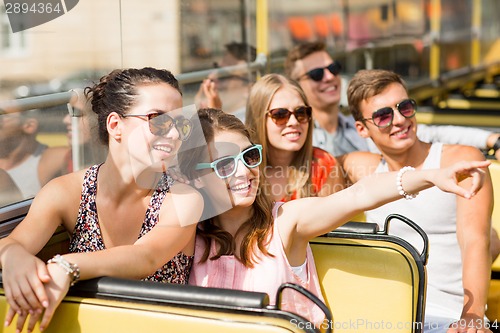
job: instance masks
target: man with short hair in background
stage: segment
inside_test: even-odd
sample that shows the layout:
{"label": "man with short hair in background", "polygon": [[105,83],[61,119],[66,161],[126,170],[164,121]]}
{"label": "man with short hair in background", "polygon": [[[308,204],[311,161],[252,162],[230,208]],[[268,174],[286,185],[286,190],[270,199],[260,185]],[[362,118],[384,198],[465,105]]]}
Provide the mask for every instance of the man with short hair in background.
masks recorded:
{"label": "man with short hair in background", "polygon": [[12,108],[4,110],[0,110],[0,168],[7,172],[21,192],[24,199],[31,198],[39,191],[42,186],[55,177],[66,173],[66,167],[69,156],[69,151],[68,147],[55,147],[51,148],[37,141],[37,136],[39,125],[38,119],[34,116],[34,110],[22,112]]}
{"label": "man with short hair in background", "polygon": [[[355,151],[377,151],[375,146],[371,140],[360,137],[355,129],[354,120],[351,115],[347,116],[341,113],[340,104],[342,91],[341,64],[332,58],[327,51],[325,43],[317,41],[298,44],[289,51],[285,63],[285,74],[291,78],[297,80],[304,91],[313,110],[314,125],[313,138],[313,145],[321,148],[336,156]],[[435,126],[419,125],[418,137],[425,142],[440,142],[452,144],[462,144],[471,145],[479,149],[500,148],[500,134],[480,129],[455,126]],[[498,160],[500,157],[500,149],[495,154]]]}

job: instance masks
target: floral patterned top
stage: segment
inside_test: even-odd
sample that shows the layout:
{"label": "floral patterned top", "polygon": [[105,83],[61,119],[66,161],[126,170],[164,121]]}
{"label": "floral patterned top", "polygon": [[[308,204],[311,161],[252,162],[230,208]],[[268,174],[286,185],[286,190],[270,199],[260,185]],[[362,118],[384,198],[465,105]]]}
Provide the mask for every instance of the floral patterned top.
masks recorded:
{"label": "floral patterned top", "polygon": [[[95,199],[97,191],[97,176],[100,165],[94,165],[87,170],[82,187],[81,201],[77,221],[70,242],[69,252],[91,252],[105,249],[99,224]],[[181,252],[179,253],[153,274],[143,280],[166,283],[188,284],[189,274],[193,262],[194,256],[188,256]],[[148,233],[157,223],[159,219],[159,213],[161,205],[166,194],[168,192],[173,181],[170,176],[164,174],[160,180],[151,198],[140,233],[137,238],[139,238]]]}

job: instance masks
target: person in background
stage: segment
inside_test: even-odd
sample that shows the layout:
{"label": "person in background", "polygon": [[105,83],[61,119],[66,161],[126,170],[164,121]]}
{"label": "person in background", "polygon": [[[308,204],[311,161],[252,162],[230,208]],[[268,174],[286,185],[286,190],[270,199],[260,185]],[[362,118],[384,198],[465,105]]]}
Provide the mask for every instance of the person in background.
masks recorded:
{"label": "person in background", "polygon": [[65,165],[69,151],[67,147],[49,147],[41,143],[37,140],[37,136],[39,124],[38,120],[35,116],[35,110],[21,112],[13,107],[0,111],[0,168],[7,172],[21,192],[24,199],[31,198],[39,191],[42,186],[52,179],[66,173]]}
{"label": "person in background", "polygon": [[[350,179],[354,183],[364,180],[368,174],[384,175],[400,169],[400,176],[397,183],[403,197],[399,200],[365,212],[367,221],[375,222],[382,226],[386,216],[392,213],[404,215],[419,225],[426,233],[429,239],[429,257],[427,265],[427,291],[424,328],[426,332],[445,332],[449,329],[467,330],[467,332],[488,331],[484,321],[491,266],[490,242],[491,217],[493,204],[491,179],[487,168],[483,171],[485,175],[482,189],[472,198],[466,198],[434,189],[419,192],[407,189],[404,183],[408,173],[447,167],[465,161],[484,160],[484,156],[476,147],[423,142],[417,137],[416,104],[409,96],[404,81],[394,72],[383,70],[360,70],[351,80],[348,89],[349,106],[355,120],[355,127],[362,138],[371,138],[381,153],[355,152],[348,154],[341,159]],[[395,224],[390,230],[419,249],[414,232]],[[470,186],[470,180],[464,180],[464,186]]]}
{"label": "person in background", "polygon": [[[342,114],[340,110],[340,104],[342,87],[341,72],[341,64],[332,58],[327,51],[325,43],[317,41],[298,44],[289,51],[285,63],[285,74],[292,79],[297,80],[304,91],[313,109],[314,128],[313,135],[313,145],[321,148],[336,156],[355,151],[375,151],[376,147],[371,140],[359,136],[356,130],[353,117]],[[472,145],[480,149],[487,149],[494,148],[496,158],[500,159],[500,133],[495,133],[479,129],[455,126],[433,126],[419,125],[418,135],[421,140],[427,142],[437,142]]]}
{"label": "person in background", "polygon": [[[206,144],[178,156],[180,170],[203,193],[205,200],[219,200],[221,186],[231,198],[232,207],[221,214],[198,223],[194,264],[189,283],[194,285],[264,292],[275,296],[278,287],[285,282],[297,283],[322,298],[313,256],[308,241],[332,230],[346,222],[354,215],[400,198],[397,180],[407,193],[416,193],[437,184],[441,190],[462,195],[465,200],[473,197],[478,192],[485,174],[482,169],[489,165],[489,161],[471,162],[464,161],[442,169],[422,170],[403,173],[393,172],[367,177],[350,187],[325,197],[309,197],[286,202],[273,203],[261,186],[259,165],[262,161],[262,146],[253,143],[248,130],[240,120],[234,116],[217,109],[202,109],[197,112]],[[284,292],[282,302],[282,309],[300,314],[317,325],[323,322],[322,312],[295,292]],[[473,176],[466,188],[459,186],[457,181]]]}
{"label": "person in background", "polygon": [[73,149],[77,149],[79,156],[80,164],[75,171],[74,168],[72,156],[69,156],[68,165],[68,172],[76,171],[83,167],[87,167],[94,164],[104,162],[106,155],[106,146],[99,142],[98,136],[93,134],[97,128],[97,115],[92,113],[90,102],[84,95],[82,90],[78,90],[76,96],[70,100],[70,105],[75,118],[76,116],[78,120],[78,129],[77,144],[73,146],[73,123],[72,118],[69,113],[63,118],[63,124],[66,126],[67,132],[68,145]]}
{"label": "person in background", "polygon": [[325,151],[312,145],[312,134],[313,126],[311,110],[306,97],[298,84],[279,74],[267,74],[257,81],[253,86],[250,93],[246,114],[246,124],[250,130],[252,142],[261,143],[264,152],[261,167],[261,179],[262,185],[274,201],[287,201],[303,197],[328,195],[343,188],[343,179],[334,157]]}
{"label": "person in background", "polygon": [[[198,108],[205,108],[207,107],[219,109],[223,109],[227,112],[235,115],[243,121],[245,116],[245,107],[247,102],[248,94],[252,84],[255,79],[253,74],[249,73],[245,70],[235,71],[229,76],[218,77],[217,73],[211,74],[208,78],[203,81],[195,98]],[[256,60],[256,48],[244,42],[233,42],[225,45],[226,51],[220,62],[214,64],[214,68],[223,68],[228,66],[245,65]]]}
{"label": "person in background", "polygon": [[[98,117],[99,138],[109,149],[105,162],[52,180],[37,194],[26,217],[7,237],[0,240],[0,262],[6,298],[10,306],[4,322],[9,326],[18,313],[16,329],[20,332],[28,319],[28,331],[32,331],[36,323],[40,319],[40,332],[47,327],[56,309],[72,284],[79,280],[107,276],[182,284],[187,282],[193,258],[195,229],[201,213],[203,203],[198,192],[185,184],[172,184],[172,180],[165,172],[175,158],[182,142],[188,138],[192,128],[191,122],[182,115],[182,97],[177,80],[169,71],[147,67],[116,70],[101,78],[99,82],[87,90],[94,111]],[[69,253],[55,256],[46,263],[35,256],[49,240],[60,224],[70,233]]]}

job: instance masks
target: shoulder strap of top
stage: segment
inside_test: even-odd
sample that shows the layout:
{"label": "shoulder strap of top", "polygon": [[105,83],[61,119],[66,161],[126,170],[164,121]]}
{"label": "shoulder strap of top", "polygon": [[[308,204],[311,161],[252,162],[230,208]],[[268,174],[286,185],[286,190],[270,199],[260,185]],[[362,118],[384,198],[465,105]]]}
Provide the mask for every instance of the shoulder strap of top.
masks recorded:
{"label": "shoulder strap of top", "polygon": [[84,176],[82,187],[81,200],[81,202],[85,202],[84,198],[86,198],[90,195],[95,194],[95,193],[97,186],[97,178],[98,170],[101,164],[97,164],[90,167],[89,167]]}
{"label": "shoulder strap of top", "polygon": [[164,173],[161,177],[157,184],[156,188],[153,193],[150,200],[145,216],[142,228],[141,227],[140,238],[152,229],[159,221],[159,214],[161,206],[166,195],[170,190],[170,186],[174,183],[173,179],[168,174]]}

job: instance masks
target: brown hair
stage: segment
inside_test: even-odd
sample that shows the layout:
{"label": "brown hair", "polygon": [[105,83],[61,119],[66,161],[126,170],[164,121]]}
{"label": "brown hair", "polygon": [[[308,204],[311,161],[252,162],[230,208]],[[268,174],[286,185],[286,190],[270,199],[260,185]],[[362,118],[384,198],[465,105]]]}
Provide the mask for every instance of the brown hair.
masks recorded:
{"label": "brown hair", "polygon": [[379,69],[374,69],[372,70],[361,70],[356,73],[351,80],[348,86],[347,92],[349,109],[355,120],[362,121],[363,117],[360,107],[361,102],[382,92],[391,84],[395,83],[400,84],[407,90],[404,80],[397,74],[391,71]]}
{"label": "brown hair", "polygon": [[104,144],[108,146],[109,136],[107,130],[106,121],[108,116],[111,112],[115,112],[122,116],[126,114],[131,107],[136,103],[137,94],[137,87],[143,85],[161,83],[166,83],[176,89],[182,95],[179,85],[177,80],[171,72],[167,70],[146,67],[141,69],[136,69],[132,68],[126,69],[117,69],[104,76],[94,86],[85,88],[85,93],[86,97],[91,99],[92,110],[98,115],[98,132],[100,141]]}
{"label": "brown hair", "polygon": [[[236,235],[245,230],[248,230],[244,236],[241,246],[239,256],[240,261],[247,267],[251,267],[258,261],[254,254],[254,248],[257,247],[265,255],[273,256],[266,248],[273,230],[272,203],[265,195],[263,191],[259,190],[252,206],[253,211],[249,220],[244,223],[236,233]],[[206,245],[201,261],[204,262],[209,259],[214,261],[224,255],[230,255],[234,253],[235,246],[234,239],[230,233],[219,227],[216,223],[217,216],[200,222],[198,225],[197,234],[202,238]],[[210,145],[214,140],[215,135],[220,132],[236,132],[242,134],[250,140],[250,135],[244,124],[235,116],[216,109],[207,108],[199,110],[197,116],[199,120],[193,123],[199,123],[207,144]],[[181,172],[189,177],[195,176],[199,171],[195,170],[197,163],[209,161],[206,151],[206,148],[196,144],[194,148],[178,155],[179,164]],[[210,245],[212,241],[216,242],[219,246],[219,250],[215,256],[209,258]],[[200,130],[195,128],[194,132]]]}
{"label": "brown hair", "polygon": [[242,60],[247,62],[251,62],[255,61],[257,53],[256,52],[256,48],[244,42],[238,43],[240,42],[234,42],[233,40],[233,42],[226,44],[225,47],[228,53],[229,53],[234,57],[239,60]]}
{"label": "brown hair", "polygon": [[317,52],[326,51],[326,44],[321,41],[316,41],[312,42],[308,42],[302,43],[296,45],[288,52],[287,57],[285,61],[284,67],[285,73],[289,78],[298,79],[295,77],[298,74],[294,72],[296,68],[295,65],[297,61],[303,59],[311,54]]}
{"label": "brown hair", "polygon": [[[260,178],[266,193],[271,193],[269,184],[265,176],[265,172],[269,164],[269,141],[267,137],[267,132],[266,123],[267,117],[266,113],[276,92],[280,89],[288,89],[297,93],[301,98],[306,106],[308,104],[307,97],[301,88],[295,81],[278,74],[267,74],[255,83],[250,92],[245,118],[246,124],[251,131],[252,141],[262,144],[264,153],[262,162],[260,166],[262,171]],[[291,164],[288,186],[289,189],[287,197],[297,191],[297,198],[312,196],[311,175],[311,165],[313,152],[312,143],[313,121],[309,122],[306,140],[302,148],[296,152]]]}

